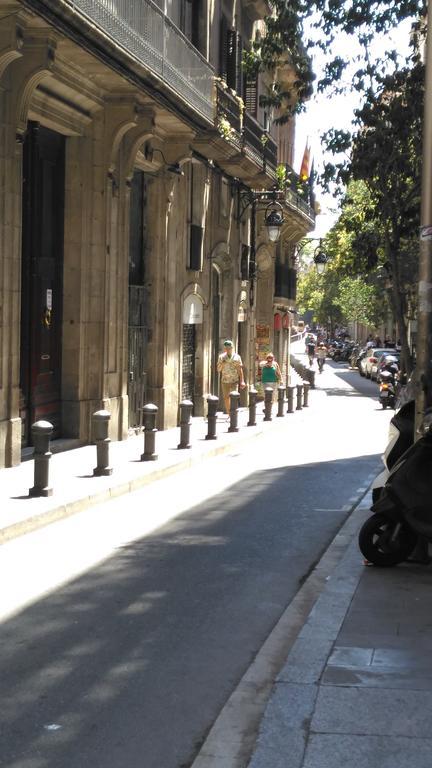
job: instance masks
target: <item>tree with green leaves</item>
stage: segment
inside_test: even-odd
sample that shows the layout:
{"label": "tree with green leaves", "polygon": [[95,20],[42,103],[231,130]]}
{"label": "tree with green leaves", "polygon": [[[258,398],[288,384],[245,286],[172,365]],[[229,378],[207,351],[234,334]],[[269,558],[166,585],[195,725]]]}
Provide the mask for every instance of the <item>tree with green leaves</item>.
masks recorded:
{"label": "tree with green leaves", "polygon": [[[352,179],[362,183],[367,191],[367,219],[359,227],[359,220],[354,225],[355,238],[352,242],[351,264],[358,273],[368,273],[381,264],[386,266],[391,283],[391,299],[393,314],[397,324],[402,347],[402,362],[405,370],[410,372],[412,365],[407,334],[407,297],[410,287],[417,278],[417,247],[420,210],[423,102],[424,92],[424,67],[417,60],[411,68],[405,68],[381,79],[381,90],[377,92],[370,91],[362,108],[357,112],[358,130],[351,138],[351,155],[349,161],[327,168],[328,177],[346,182]],[[335,146],[341,146],[335,138]]]}

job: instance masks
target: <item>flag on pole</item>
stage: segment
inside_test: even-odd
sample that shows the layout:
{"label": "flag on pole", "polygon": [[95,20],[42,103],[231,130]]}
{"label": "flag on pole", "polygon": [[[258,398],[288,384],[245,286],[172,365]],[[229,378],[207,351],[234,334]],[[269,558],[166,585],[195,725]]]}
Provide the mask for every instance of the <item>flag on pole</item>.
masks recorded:
{"label": "flag on pole", "polygon": [[302,161],[300,172],[300,179],[305,182],[309,177],[310,155],[310,147],[307,141],[305,148]]}

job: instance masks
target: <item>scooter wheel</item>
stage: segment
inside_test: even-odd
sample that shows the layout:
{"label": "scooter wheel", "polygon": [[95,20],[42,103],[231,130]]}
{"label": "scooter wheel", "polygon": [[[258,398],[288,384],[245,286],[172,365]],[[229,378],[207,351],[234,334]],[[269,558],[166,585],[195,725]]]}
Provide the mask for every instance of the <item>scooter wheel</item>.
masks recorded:
{"label": "scooter wheel", "polygon": [[394,566],[406,560],[414,549],[417,541],[417,535],[410,527],[402,523],[396,538],[392,538],[397,523],[382,514],[376,513],[365,522],[360,530],[358,541],[360,550],[366,560],[377,566],[384,567]]}

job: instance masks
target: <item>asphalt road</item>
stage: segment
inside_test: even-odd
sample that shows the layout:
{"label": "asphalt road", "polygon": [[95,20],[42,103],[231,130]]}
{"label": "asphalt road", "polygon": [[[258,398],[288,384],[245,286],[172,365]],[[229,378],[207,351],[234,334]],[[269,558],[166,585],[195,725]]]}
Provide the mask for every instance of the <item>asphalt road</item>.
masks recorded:
{"label": "asphalt road", "polygon": [[340,528],[366,479],[379,471],[390,412],[382,412],[376,401],[377,387],[341,365],[332,364],[318,377],[316,399],[301,419],[253,440],[240,454],[216,458],[127,496],[1,546],[3,588],[8,594],[0,605],[0,696],[0,765],[9,768],[184,768],[190,765],[214,720],[299,587]]}

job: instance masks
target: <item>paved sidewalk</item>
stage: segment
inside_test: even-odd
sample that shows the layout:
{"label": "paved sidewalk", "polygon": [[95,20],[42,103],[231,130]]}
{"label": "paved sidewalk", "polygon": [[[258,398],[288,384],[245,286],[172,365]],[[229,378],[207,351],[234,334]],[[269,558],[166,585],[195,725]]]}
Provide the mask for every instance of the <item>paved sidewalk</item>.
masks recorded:
{"label": "paved sidewalk", "polygon": [[338,536],[351,541],[343,557],[314,606],[274,684],[260,728],[254,752],[247,768],[409,768],[429,768],[432,764],[432,673],[431,568],[407,563],[396,568],[384,569],[365,567],[357,545],[357,531],[368,514],[371,499],[369,493],[350,517]]}
{"label": "paved sidewalk", "polygon": [[[29,490],[34,484],[34,461],[30,459],[22,462],[19,466],[0,470],[0,543],[38,528],[112,498],[129,492],[207,459],[229,451],[265,431],[290,420],[292,425],[299,422],[302,414],[313,408],[313,397],[309,397],[311,408],[288,415],[286,403],[284,418],[277,418],[277,405],[273,405],[273,421],[263,422],[263,402],[257,405],[256,426],[248,426],[249,408],[239,408],[238,419],[239,432],[229,433],[230,422],[224,414],[218,414],[216,431],[217,439],[207,440],[208,426],[204,417],[193,417],[190,434],[191,449],[179,449],[180,427],[157,432],[155,444],[157,459],[153,461],[141,461],[141,456],[144,452],[144,433],[131,436],[126,441],[111,442],[109,450],[109,460],[113,470],[112,475],[104,477],[93,477],[93,470],[97,464],[96,445],[89,445],[58,452],[55,442],[51,445],[52,455],[49,464],[49,485],[53,490],[51,497],[29,497]],[[293,373],[293,383],[302,381]]]}

